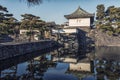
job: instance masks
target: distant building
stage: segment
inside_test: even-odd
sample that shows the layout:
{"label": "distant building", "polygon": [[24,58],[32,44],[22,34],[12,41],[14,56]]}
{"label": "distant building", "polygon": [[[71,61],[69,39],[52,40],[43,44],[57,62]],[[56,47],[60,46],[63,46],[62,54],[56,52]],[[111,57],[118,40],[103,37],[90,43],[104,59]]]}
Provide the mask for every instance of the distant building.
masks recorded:
{"label": "distant building", "polygon": [[64,15],[65,18],[69,20],[68,21],[62,30],[58,31],[60,33],[76,33],[76,30],[74,29],[78,28],[84,31],[89,32],[85,29],[89,29],[93,27],[92,26],[94,21],[94,14],[89,13],[81,8],[79,6],[78,9],[72,13],[68,15]]}
{"label": "distant building", "polygon": [[[56,27],[56,23],[52,21],[53,22],[46,22],[46,23],[45,27],[46,25],[46,30],[43,31],[43,34],[41,34],[40,30],[39,29],[35,29],[31,30],[33,33],[34,31],[34,35],[33,40],[39,40],[40,38],[43,39],[41,38],[48,39],[52,38],[51,37],[51,29]],[[30,32],[30,30],[25,29],[20,29],[20,32],[19,32],[22,39],[29,39],[29,36],[27,36],[27,33]],[[41,27],[41,26],[40,25],[40,27]],[[42,38],[41,37],[42,35]]]}
{"label": "distant building", "polygon": [[[20,29],[20,36],[24,39],[29,39],[28,35],[27,37],[27,32],[30,32],[30,30],[22,29]],[[31,30],[35,33],[34,36],[34,40],[39,40],[38,36],[36,35],[40,34],[39,30]]]}
{"label": "distant building", "polygon": [[64,17],[68,19],[69,25],[68,26],[72,28],[77,27],[91,27],[91,24],[93,24],[94,16],[94,14],[89,13],[82,9],[83,8],[78,7],[78,9],[74,12],[73,13],[68,15],[64,15]]}

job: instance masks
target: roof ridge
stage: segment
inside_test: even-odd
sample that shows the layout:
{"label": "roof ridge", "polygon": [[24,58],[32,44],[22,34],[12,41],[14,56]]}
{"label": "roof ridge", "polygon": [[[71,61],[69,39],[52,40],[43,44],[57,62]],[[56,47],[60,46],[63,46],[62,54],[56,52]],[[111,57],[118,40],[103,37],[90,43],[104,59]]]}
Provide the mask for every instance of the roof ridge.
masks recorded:
{"label": "roof ridge", "polygon": [[[79,10],[84,12],[90,14],[90,13],[83,9],[79,6],[77,10],[76,11],[80,11]],[[75,12],[75,11],[74,11],[74,12]]]}
{"label": "roof ridge", "polygon": [[71,18],[74,17],[89,17],[94,15],[86,11],[79,6],[78,7],[73,13],[72,13],[68,15],[65,15],[66,18],[71,17]]}

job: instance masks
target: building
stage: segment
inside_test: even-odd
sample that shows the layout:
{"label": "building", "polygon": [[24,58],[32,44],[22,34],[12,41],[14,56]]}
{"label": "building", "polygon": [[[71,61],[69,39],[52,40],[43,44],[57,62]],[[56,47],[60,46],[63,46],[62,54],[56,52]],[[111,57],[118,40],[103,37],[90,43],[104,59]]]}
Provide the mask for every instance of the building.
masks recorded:
{"label": "building", "polygon": [[[41,27],[42,30],[40,30],[40,28],[36,28],[31,30],[32,31],[31,32],[35,33],[33,35],[33,40],[47,39],[50,39],[51,37],[51,29],[54,28],[55,28],[56,24],[56,23],[52,21],[53,22],[46,22],[44,27],[43,25],[44,29],[43,30],[41,25],[40,27]],[[21,38],[26,40],[29,39],[30,36],[27,35],[28,32],[30,32],[30,30],[26,29],[20,29],[19,33],[20,33]]]}
{"label": "building", "polygon": [[[30,39],[29,38],[27,34],[29,31],[30,33],[30,30],[22,29],[20,29],[20,35],[23,41],[24,39],[26,40]],[[39,38],[40,37],[36,36],[40,34],[39,30],[32,30],[33,33],[34,31],[34,40],[39,40]]]}
{"label": "building", "polygon": [[[88,48],[86,47],[90,47],[90,45],[94,43],[94,41],[91,36],[91,31],[93,30],[91,30],[93,26],[94,18],[94,14],[88,12],[79,7],[72,13],[67,15],[64,15],[64,17],[68,20],[65,24],[64,22],[64,27],[63,27],[56,29],[52,29],[52,33],[56,34],[55,33],[60,37],[57,37],[57,40],[62,41],[60,42],[65,44],[65,42],[70,43],[68,44],[74,43],[76,43],[72,45],[74,45],[78,44],[79,45],[78,49],[79,47],[79,51],[80,49],[82,53],[85,53],[89,50],[85,50]],[[94,35],[93,33],[92,35]]]}
{"label": "building", "polygon": [[89,13],[81,8],[79,6],[78,9],[72,13],[68,15],[64,15],[65,18],[68,19],[69,25],[68,26],[72,28],[77,27],[91,27],[93,23],[94,18],[94,14]]}
{"label": "building", "polygon": [[76,33],[76,30],[74,29],[78,28],[84,31],[88,32],[88,29],[91,29],[94,21],[94,14],[89,13],[81,8],[79,6],[78,9],[73,12],[73,13],[66,15],[63,16],[68,20],[68,21],[62,30],[58,31],[55,32],[64,33]]}

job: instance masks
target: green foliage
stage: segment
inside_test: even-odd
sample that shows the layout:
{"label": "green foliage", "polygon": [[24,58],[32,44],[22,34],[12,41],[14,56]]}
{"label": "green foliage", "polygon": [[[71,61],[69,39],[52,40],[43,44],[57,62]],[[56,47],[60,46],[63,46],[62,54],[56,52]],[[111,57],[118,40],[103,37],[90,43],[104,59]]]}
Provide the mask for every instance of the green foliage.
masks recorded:
{"label": "green foliage", "polygon": [[39,19],[41,18],[38,16],[37,16],[30,14],[24,14],[20,16],[24,17],[23,18],[21,21],[21,27],[19,28],[24,29],[36,29],[34,28],[38,29],[42,27],[44,24],[45,26],[45,21]]}
{"label": "green foliage", "polygon": [[26,34],[27,36],[34,35],[36,33],[33,31],[28,31]]}
{"label": "green foliage", "polygon": [[98,20],[102,20],[104,18],[105,14],[104,12],[105,8],[103,4],[101,4],[97,6],[97,14],[95,15],[97,15],[96,19]]}
{"label": "green foliage", "polygon": [[115,33],[118,34],[120,34],[120,28],[116,29],[115,28]]}
{"label": "green foliage", "polygon": [[17,20],[13,17],[13,14],[8,14],[8,12],[7,8],[0,5],[0,34],[14,34],[14,29],[17,24]]}
{"label": "green foliage", "polygon": [[42,0],[27,0],[29,6],[34,5],[40,5],[38,4],[42,3]]}
{"label": "green foliage", "polygon": [[[19,33],[19,29],[25,29],[29,31],[26,33],[31,38],[33,37],[35,33],[34,30],[38,30],[40,31],[39,35],[42,35],[44,38],[44,35],[45,31],[49,31],[51,26],[51,25],[46,23],[45,21],[41,20],[39,16],[36,16],[32,14],[24,14],[20,16],[23,18],[19,23],[13,16],[13,14],[8,14],[8,12],[7,8],[0,5],[0,35],[5,34],[10,34],[14,35],[15,33],[15,35]],[[35,4],[39,3],[41,0],[27,0],[31,5],[32,3]]]}
{"label": "green foliage", "polygon": [[[28,34],[29,32],[34,32],[34,30],[39,30],[40,33],[38,35],[45,37],[44,36],[45,31],[49,31],[50,29],[49,28],[50,24],[49,26],[45,21],[41,20],[39,16],[37,16],[30,14],[25,14],[21,15],[23,18],[21,21],[21,23],[20,28],[23,29],[29,30],[27,34],[29,35],[28,36],[33,36],[36,34],[30,34],[32,33]],[[29,37],[31,38],[33,37]]]}
{"label": "green foliage", "polygon": [[103,4],[101,4],[97,6],[97,11],[96,16],[97,22],[96,20],[96,25],[98,29],[102,29],[102,31],[106,32],[106,30],[109,35],[115,34],[118,34],[119,36],[120,32],[120,28],[119,30],[120,24],[120,7],[110,6],[105,10],[105,8]]}
{"label": "green foliage", "polygon": [[0,11],[8,12],[7,8],[2,6],[1,4],[0,6]]}
{"label": "green foliage", "polygon": [[106,32],[108,33],[108,35],[112,36],[113,34],[113,32],[111,31]]}

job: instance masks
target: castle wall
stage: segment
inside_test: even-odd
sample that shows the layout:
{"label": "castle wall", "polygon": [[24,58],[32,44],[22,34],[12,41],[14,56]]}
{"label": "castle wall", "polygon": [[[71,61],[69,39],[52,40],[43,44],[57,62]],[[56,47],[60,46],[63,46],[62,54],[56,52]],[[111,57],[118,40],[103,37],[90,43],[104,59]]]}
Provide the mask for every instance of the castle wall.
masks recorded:
{"label": "castle wall", "polygon": [[69,26],[90,26],[90,18],[78,18],[76,19],[69,19]]}
{"label": "castle wall", "polygon": [[45,40],[47,41],[42,41],[30,42],[16,43],[8,42],[10,43],[1,43],[0,46],[0,60],[1,60],[14,57],[17,56],[18,56],[29,53],[39,50],[47,49],[55,46],[58,45],[55,41],[47,40],[49,41]]}

